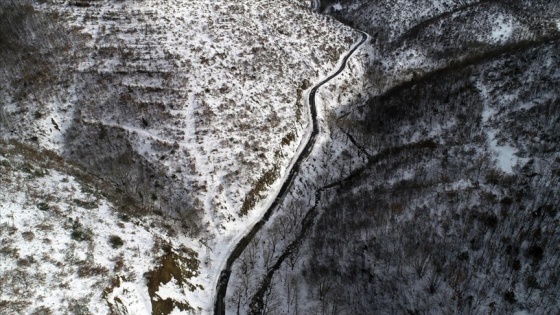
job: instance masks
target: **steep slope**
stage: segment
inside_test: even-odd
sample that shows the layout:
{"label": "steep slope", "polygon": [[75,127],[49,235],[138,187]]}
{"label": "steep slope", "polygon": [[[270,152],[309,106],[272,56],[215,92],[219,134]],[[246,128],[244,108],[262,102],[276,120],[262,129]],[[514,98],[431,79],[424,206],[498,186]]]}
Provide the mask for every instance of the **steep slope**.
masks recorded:
{"label": "steep slope", "polygon": [[435,70],[473,61],[489,54],[494,54],[509,50],[516,46],[549,40],[558,35],[558,20],[560,9],[555,3],[548,1],[495,1],[491,0],[473,1],[421,1],[412,3],[408,1],[355,1],[342,1],[340,5],[327,8],[327,11],[360,29],[368,30],[375,39],[377,54],[373,56],[370,80],[374,80],[374,89],[386,90],[399,83],[413,80]]}
{"label": "steep slope", "polygon": [[[248,300],[252,296],[248,294],[249,287],[245,283],[245,293],[240,293],[239,280],[247,275],[239,274],[239,269],[235,270],[234,277],[230,276],[234,265],[247,264],[247,256],[240,257],[245,250],[254,251],[256,240],[260,239],[261,230],[267,231],[270,225],[266,226],[270,218],[277,213],[278,208],[288,201],[293,200],[293,195],[288,195],[289,191],[293,194],[294,188],[300,186],[303,170],[310,171],[305,167],[309,167],[308,161],[310,156],[319,149],[318,143],[324,142],[325,136],[322,131],[324,126],[318,122],[319,112],[316,101],[320,88],[335,80],[346,70],[348,62],[352,56],[369,38],[366,33],[362,33],[362,38],[341,58],[337,68],[326,78],[313,86],[309,92],[307,104],[310,108],[312,125],[312,131],[309,137],[298,152],[298,155],[282,185],[274,195],[275,199],[270,203],[262,219],[254,225],[251,229],[237,244],[229,257],[220,275],[220,280],[218,284],[218,292],[214,314],[225,314],[228,309],[231,313],[236,306],[238,312],[255,314],[265,312],[266,308],[263,301],[262,291],[266,291],[267,276],[262,280],[264,289],[254,288],[258,290],[253,300]],[[267,270],[268,275],[272,275],[288,254],[281,250],[276,254],[274,249],[268,257],[263,269]],[[231,294],[226,300],[230,277],[235,282],[233,298]],[[288,252],[292,246],[287,244],[285,237],[279,244],[279,248],[285,247]],[[269,265],[277,255],[278,260],[273,266]],[[258,281],[259,275],[253,275],[252,281]],[[255,269],[255,256],[250,262]],[[300,183],[294,181],[299,177]],[[278,217],[273,222],[278,222]],[[323,109],[319,111],[324,114]],[[289,235],[290,238],[296,235]],[[225,301],[237,303],[229,303]]]}
{"label": "steep slope", "polygon": [[[306,87],[304,81],[320,75],[329,67],[352,39],[350,31],[337,31],[337,25],[287,2],[272,1],[265,3],[213,3],[173,1],[143,1],[130,3],[105,1],[83,2],[49,1],[39,7],[64,21],[64,26],[83,37],[82,46],[71,52],[81,54],[74,67],[67,67],[68,75],[59,75],[69,82],[56,85],[38,100],[22,99],[20,103],[36,107],[21,116],[14,102],[3,109],[13,122],[12,132],[24,137],[35,137],[42,146],[59,150],[71,159],[85,164],[106,176],[112,172],[105,167],[116,163],[119,168],[128,168],[126,180],[122,174],[113,175],[113,180],[127,182],[131,193],[142,201],[154,193],[167,213],[187,217],[200,209],[204,214],[203,221],[211,221],[213,232],[246,214],[255,206],[263,189],[254,189],[260,177],[270,172],[275,180],[278,171],[289,161],[307,124],[307,116],[295,91]],[[134,151],[129,161],[116,162],[123,151]],[[151,165],[154,174],[139,174],[145,167],[142,163]],[[162,193],[160,188],[168,186],[176,194]],[[150,177],[157,176],[163,183],[154,184]],[[122,134],[106,141],[105,134]],[[187,189],[190,198],[181,197]],[[318,36],[322,41],[310,41]],[[39,111],[40,119],[32,115]],[[84,139],[101,139],[93,142]]]}
{"label": "steep slope", "polygon": [[[299,6],[310,1],[86,1],[45,0],[30,4],[13,2],[0,4],[1,78],[0,131],[4,140],[0,165],[5,171],[1,208],[3,273],[0,307],[8,311],[20,309],[46,311],[86,304],[89,311],[122,313],[211,313],[220,270],[231,250],[250,225],[259,220],[264,205],[272,202],[268,192],[281,186],[280,179],[308,129],[309,117],[303,102],[307,88],[330,69],[357,34],[326,17],[313,14]],[[560,8],[554,1],[373,1],[351,0],[347,1],[312,1],[315,8],[372,34],[372,38],[349,63],[346,71],[319,90],[316,99],[321,135],[281,205],[232,266],[232,288],[226,297],[231,312],[385,314],[558,313],[559,271],[559,156]],[[56,258],[29,250],[41,247],[32,228],[43,229],[35,217],[48,220],[50,232],[65,245],[48,247]],[[78,302],[69,285],[59,288],[45,273],[56,268],[64,284],[76,279],[76,285],[93,294]],[[132,232],[142,236],[145,258],[135,257]],[[112,255],[121,240],[126,268],[119,269]],[[59,159],[62,168],[42,163],[38,156]],[[78,258],[65,264],[58,258],[73,250]],[[55,291],[56,302],[43,302],[46,289]],[[88,185],[107,194],[79,193]],[[132,217],[133,224],[121,223],[123,212]],[[34,265],[48,268],[34,272]]]}
{"label": "steep slope", "polygon": [[[147,284],[158,283],[159,278],[152,274],[160,270],[161,258],[173,254],[173,260],[184,270],[190,270],[178,277],[185,287],[193,286],[191,278],[198,273],[198,254],[184,246],[189,242],[176,232],[181,226],[181,222],[172,220],[163,221],[159,216],[144,216],[141,220],[129,214],[138,212],[129,201],[128,206],[119,206],[125,196],[113,193],[114,189],[111,184],[83,171],[76,165],[68,163],[51,151],[38,151],[34,148],[14,141],[8,142],[0,141],[0,251],[0,314],[124,314],[128,313],[143,314],[150,313],[152,297],[165,300],[171,290],[165,287],[148,293]],[[183,301],[184,308],[192,308],[187,301]]]}

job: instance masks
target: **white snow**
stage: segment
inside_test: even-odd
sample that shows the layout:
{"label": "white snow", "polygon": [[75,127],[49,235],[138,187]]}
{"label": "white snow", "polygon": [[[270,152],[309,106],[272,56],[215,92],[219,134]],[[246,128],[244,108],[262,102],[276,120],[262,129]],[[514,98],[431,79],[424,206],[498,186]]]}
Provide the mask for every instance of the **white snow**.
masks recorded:
{"label": "white snow", "polygon": [[161,285],[156,293],[160,298],[164,300],[169,298],[178,301],[183,302],[187,302],[185,294],[184,289],[178,284],[177,279],[173,278],[168,283]]}
{"label": "white snow", "polygon": [[489,141],[489,147],[494,153],[498,167],[503,171],[512,175],[513,171],[513,167],[518,163],[519,158],[515,155],[519,150],[507,144],[503,145],[498,145],[498,140],[496,136],[496,131],[490,129],[487,133]]}
{"label": "white snow", "polygon": [[452,189],[457,190],[462,190],[467,188],[472,187],[472,183],[468,180],[462,179],[458,181],[453,183],[452,185]]}
{"label": "white snow", "polygon": [[[316,99],[317,113],[320,133],[317,137],[315,146],[309,157],[302,164],[302,168],[282,204],[250,245],[256,248],[247,250],[243,254],[254,251],[258,253],[254,260],[264,270],[271,266],[269,264],[277,258],[281,251],[269,252],[265,247],[274,241],[278,249],[286,247],[295,235],[290,235],[285,238],[272,240],[268,239],[259,239],[259,235],[269,235],[271,229],[278,229],[278,223],[287,221],[287,212],[293,212],[289,215],[303,216],[308,207],[304,204],[313,203],[314,190],[319,185],[326,184],[348,174],[351,169],[348,165],[358,165],[363,162],[358,153],[350,155],[348,151],[354,151],[355,147],[347,142],[343,145],[339,143],[334,144],[332,140],[333,134],[340,135],[340,130],[330,130],[332,120],[327,124],[327,119],[334,119],[332,115],[340,112],[354,110],[350,107],[361,99],[367,97],[367,89],[356,81],[365,74],[362,62],[367,50],[367,44],[363,44],[350,58],[344,71],[317,90]],[[248,262],[245,256],[237,260],[230,278],[226,299],[228,303],[228,312],[235,312],[237,304],[231,302],[249,280],[254,287],[261,277],[253,274],[250,279],[246,279],[247,274],[238,274],[240,261]],[[330,71],[335,72],[340,66],[344,55],[339,56],[339,63]],[[246,312],[248,305],[244,302],[241,306],[241,313]],[[305,99],[308,100],[308,93],[312,87],[305,92]],[[328,175],[323,173],[326,168],[330,170]],[[294,208],[299,209],[297,213],[293,213]],[[348,51],[355,47],[356,43],[350,47]],[[318,83],[323,79],[317,79]],[[276,192],[271,195],[276,196]]]}
{"label": "white snow", "polygon": [[[12,246],[17,249],[17,254],[4,256],[0,263],[0,275],[4,275],[4,282],[9,283],[16,272],[24,272],[30,283],[23,292],[16,293],[16,283],[11,286],[6,284],[0,292],[0,299],[11,301],[26,299],[34,301],[33,307],[46,307],[58,313],[68,308],[71,301],[79,301],[92,312],[99,314],[108,312],[107,304],[100,293],[109,286],[108,281],[116,277],[125,279],[122,287],[117,290],[129,292],[124,295],[119,295],[124,302],[131,299],[135,302],[149,300],[142,275],[152,267],[151,257],[158,253],[153,251],[154,237],[145,227],[130,223],[120,222],[110,204],[104,199],[90,193],[75,178],[51,169],[42,169],[47,175],[39,176],[12,169],[3,174],[0,191],[0,231],[3,246]],[[91,241],[80,241],[72,239],[72,233],[79,227],[91,234]],[[112,248],[108,241],[110,236],[119,236],[125,244],[119,248]],[[82,208],[76,200],[93,204],[92,208]],[[123,265],[119,271],[114,271],[115,262],[121,260]],[[22,258],[32,263],[28,267],[21,267]],[[144,307],[138,309],[130,308],[136,314],[143,314]],[[40,211],[41,203],[48,209]]]}
{"label": "white snow", "polygon": [[[497,165],[502,171],[510,174],[513,173],[513,167],[517,165],[519,161],[519,157],[515,154],[520,150],[508,144],[500,144],[498,136],[498,130],[491,126],[492,117],[497,114],[497,110],[491,106],[489,101],[490,95],[489,91],[481,81],[477,82],[477,86],[484,102],[483,109],[481,113],[482,123],[487,136],[488,144]],[[514,96],[501,95],[501,102],[506,102],[506,99],[514,99]]]}
{"label": "white snow", "polygon": [[512,17],[507,17],[501,14],[497,16],[491,32],[491,39],[495,42],[501,43],[507,41],[511,36],[513,32],[513,22],[511,21]]}
{"label": "white snow", "polygon": [[[83,121],[93,124],[97,123],[126,130],[130,136],[134,149],[150,161],[163,164],[173,174],[179,178],[193,195],[193,204],[201,205],[209,234],[234,233],[223,229],[246,219],[239,216],[239,209],[247,193],[263,173],[274,164],[285,170],[298,147],[307,124],[305,116],[296,121],[296,90],[303,81],[322,77],[335,61],[330,56],[346,48],[353,32],[333,21],[312,13],[288,1],[242,1],[233,3],[225,1],[170,1],[152,0],[130,3],[117,3],[105,0],[85,9],[67,5],[65,1],[51,0],[38,9],[60,12],[70,26],[91,37],[87,45],[99,48],[90,57],[80,60],[79,71],[111,74],[118,71],[121,85],[129,90],[168,89],[170,93],[138,95],[144,104],[160,103],[169,108],[169,121],[160,121],[146,128],[138,126],[139,117],[118,114],[122,108],[82,108]],[[44,147],[61,152],[65,132],[73,123],[75,94],[73,86],[58,93],[69,97],[68,104],[61,104],[54,96],[48,114],[38,121],[31,121],[24,132],[39,136],[38,142]],[[180,147],[179,152],[160,163],[161,153],[153,148],[161,143]],[[112,91],[99,91],[88,103],[113,98]],[[169,77],[138,75],[136,70],[170,73]],[[101,57],[100,49],[117,50],[132,57],[117,54]],[[282,139],[292,133],[297,136],[289,145],[282,145]],[[51,117],[60,125],[61,132],[53,129]],[[175,173],[178,166],[183,172]],[[11,110],[17,111],[15,104]]]}
{"label": "white snow", "polygon": [[107,299],[108,303],[117,307],[121,306],[128,311],[129,314],[137,314],[141,315],[145,314],[147,315],[151,314],[151,303],[146,286],[142,284],[141,285],[128,282],[125,282],[115,289],[109,294]]}

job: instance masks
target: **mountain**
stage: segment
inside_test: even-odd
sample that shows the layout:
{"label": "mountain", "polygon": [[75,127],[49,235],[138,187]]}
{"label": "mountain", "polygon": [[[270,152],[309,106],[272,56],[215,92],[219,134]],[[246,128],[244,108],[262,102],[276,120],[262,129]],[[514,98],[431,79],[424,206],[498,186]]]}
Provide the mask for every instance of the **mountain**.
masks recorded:
{"label": "mountain", "polygon": [[27,0],[1,2],[0,7],[0,314],[212,314],[221,299],[226,314],[552,314],[559,313],[560,136],[560,6],[554,0],[335,1]]}

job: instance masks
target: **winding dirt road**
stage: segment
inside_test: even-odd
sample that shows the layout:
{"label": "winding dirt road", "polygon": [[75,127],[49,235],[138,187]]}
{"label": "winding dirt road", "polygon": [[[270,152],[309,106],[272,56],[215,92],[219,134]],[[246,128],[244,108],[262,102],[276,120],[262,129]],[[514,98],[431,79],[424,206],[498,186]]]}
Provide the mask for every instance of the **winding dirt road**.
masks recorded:
{"label": "winding dirt road", "polygon": [[229,256],[225,266],[220,275],[216,289],[216,299],[214,313],[216,315],[224,315],[226,309],[224,299],[226,295],[232,265],[241,254],[256,234],[268,220],[277,206],[282,202],[294,179],[299,172],[302,162],[306,160],[315,145],[317,136],[320,132],[317,120],[317,112],[315,100],[316,93],[319,88],[340,74],[346,67],[347,61],[352,55],[369,37],[366,33],[362,32],[362,38],[344,57],[339,68],[332,74],[313,87],[309,94],[309,103],[312,121],[312,130],[305,146],[298,157],[281,187],[276,198],[268,208],[263,216],[237,244]]}

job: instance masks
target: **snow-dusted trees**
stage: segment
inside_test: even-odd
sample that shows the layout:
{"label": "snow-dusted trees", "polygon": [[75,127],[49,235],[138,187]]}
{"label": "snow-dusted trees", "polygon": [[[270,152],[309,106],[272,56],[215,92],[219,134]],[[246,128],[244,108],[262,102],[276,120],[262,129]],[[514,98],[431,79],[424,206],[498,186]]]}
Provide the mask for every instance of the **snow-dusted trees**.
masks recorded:
{"label": "snow-dusted trees", "polygon": [[[63,32],[55,16],[42,12],[35,11],[31,1],[9,1],[0,2],[0,82],[5,88],[0,91],[0,98],[7,100],[0,102],[0,130],[7,127],[11,129],[19,127],[15,122],[20,123],[22,118],[12,118],[14,109],[7,111],[5,107],[9,104],[8,99],[16,101],[20,107],[32,100],[30,108],[20,108],[32,118],[44,114],[41,102],[53,95],[53,87],[56,83],[65,82],[68,78],[64,73],[73,60],[70,56],[63,58],[62,53],[66,51],[71,42],[71,36]],[[40,98],[37,102],[34,98]]]}
{"label": "snow-dusted trees", "polygon": [[[560,174],[553,170],[560,165],[557,149],[559,138],[552,135],[558,129],[557,92],[554,87],[559,77],[541,68],[544,62],[557,62],[553,56],[559,45],[555,42],[487,60],[454,72],[445,72],[410,85],[405,84],[369,102],[362,128],[351,128],[349,132],[368,136],[355,137],[373,153],[367,167],[350,187],[333,188],[336,198],[326,198],[325,207],[307,244],[311,250],[303,258],[303,270],[310,292],[324,292],[329,280],[342,285],[346,292],[362,292],[357,299],[352,293],[343,294],[342,314],[366,308],[375,313],[435,312],[467,314],[489,311],[504,313],[525,310],[537,313],[557,312],[560,306],[551,298],[560,286],[559,278],[548,276],[551,269],[558,273],[558,244],[551,241],[560,238],[557,226],[559,196],[557,184]],[[518,149],[510,168],[504,164],[504,148],[509,145]],[[483,119],[490,107],[497,109],[487,121]],[[480,81],[489,87],[489,93],[481,92]],[[374,144],[366,142],[368,138],[376,140]],[[517,95],[507,99],[503,95]]]}

